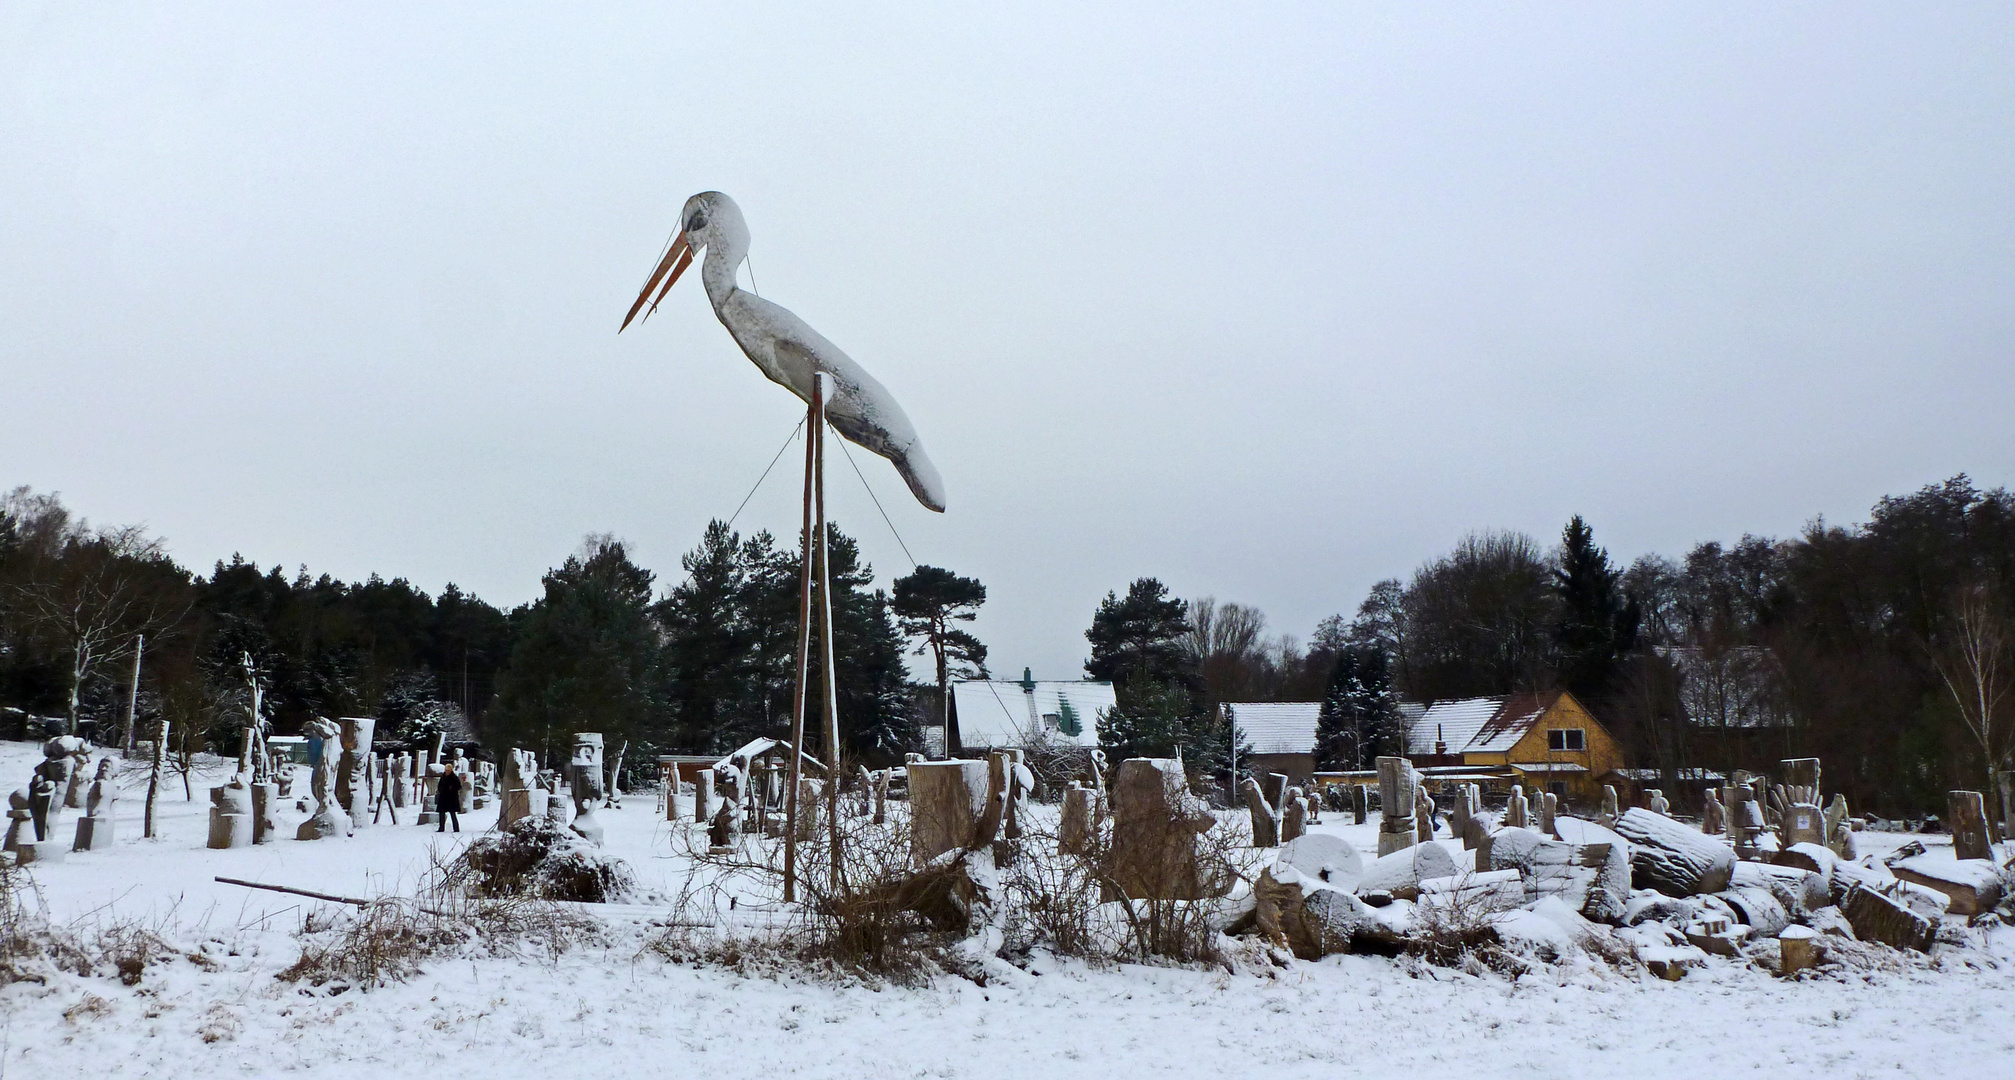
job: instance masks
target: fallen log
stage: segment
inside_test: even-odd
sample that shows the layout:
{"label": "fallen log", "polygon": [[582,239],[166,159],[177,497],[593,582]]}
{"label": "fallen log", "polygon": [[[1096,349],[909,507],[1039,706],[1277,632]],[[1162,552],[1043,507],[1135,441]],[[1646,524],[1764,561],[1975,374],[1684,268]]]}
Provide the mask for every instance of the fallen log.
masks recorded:
{"label": "fallen log", "polygon": [[1617,817],[1612,830],[1630,842],[1634,884],[1676,897],[1719,892],[1729,886],[1736,860],[1734,850],[1725,843],[1670,818],[1642,808],[1631,808]]}

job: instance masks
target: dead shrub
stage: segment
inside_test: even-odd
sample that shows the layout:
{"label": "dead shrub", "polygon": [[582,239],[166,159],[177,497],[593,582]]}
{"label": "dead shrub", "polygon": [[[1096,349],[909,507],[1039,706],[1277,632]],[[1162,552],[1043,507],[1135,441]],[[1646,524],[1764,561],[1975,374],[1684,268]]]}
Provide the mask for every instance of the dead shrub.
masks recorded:
{"label": "dead shrub", "polygon": [[1480,973],[1485,969],[1516,976],[1531,969],[1530,962],[1508,951],[1495,927],[1493,908],[1483,899],[1457,891],[1433,903],[1423,903],[1417,908],[1418,919],[1403,939],[1406,952],[1433,965]]}
{"label": "dead shrub", "polygon": [[465,864],[448,870],[443,886],[461,895],[482,898],[525,897],[544,900],[595,903],[621,902],[635,893],[635,876],[623,861],[602,855],[591,843],[542,816],[522,818],[505,829],[495,830],[473,841],[464,853]]}
{"label": "dead shrub", "polygon": [[346,989],[352,986],[369,988],[409,978],[419,973],[421,961],[461,943],[462,935],[458,928],[407,899],[386,897],[369,903],[331,932],[302,934],[302,956],[277,975],[282,980]]}
{"label": "dead shrub", "polygon": [[669,959],[700,959],[738,967],[757,955],[769,960],[787,956],[802,963],[831,964],[835,971],[911,983],[930,973],[943,946],[954,937],[961,875],[943,866],[919,872],[911,866],[906,816],[891,806],[888,821],[879,825],[852,813],[844,800],[839,821],[839,858],[836,865],[824,806],[813,838],[797,843],[796,904],[772,913],[761,936],[738,935],[721,924],[735,920],[739,899],[729,896],[737,884],[761,898],[758,903],[780,901],[784,890],[784,846],[780,840],[745,836],[730,851],[714,852],[698,832],[686,836],[686,852],[711,881],[703,887],[689,887],[676,908],[684,925],[671,927],[646,947]]}

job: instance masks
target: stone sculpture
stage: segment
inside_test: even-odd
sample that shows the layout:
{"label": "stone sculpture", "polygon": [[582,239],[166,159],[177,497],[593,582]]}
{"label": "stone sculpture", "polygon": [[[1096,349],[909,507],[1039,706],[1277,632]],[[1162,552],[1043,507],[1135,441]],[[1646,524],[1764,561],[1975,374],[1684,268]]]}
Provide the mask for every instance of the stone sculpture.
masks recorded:
{"label": "stone sculpture", "polygon": [[1735,838],[1734,848],[1739,858],[1748,860],[1757,858],[1761,850],[1758,841],[1767,826],[1762,808],[1750,784],[1741,784],[1736,789],[1736,803],[1730,807],[1731,829]]}
{"label": "stone sculpture", "polygon": [[1603,797],[1601,810],[1597,818],[1597,823],[1606,828],[1612,828],[1620,816],[1617,792],[1613,786],[1605,785],[1603,791]]}
{"label": "stone sculpture", "polygon": [[88,787],[85,803],[85,815],[78,820],[73,851],[109,850],[113,845],[116,802],[118,798],[117,778],[118,762],[108,756],[100,761],[96,777]]}
{"label": "stone sculpture", "polygon": [[33,815],[29,805],[30,797],[26,789],[18,789],[9,795],[9,824],[1,850],[14,853],[23,842],[34,843],[34,828]]}
{"label": "stone sculpture", "polygon": [[1307,801],[1301,794],[1299,788],[1289,788],[1286,804],[1282,812],[1279,837],[1282,843],[1290,843],[1304,834],[1307,823]]}
{"label": "stone sculpture", "polygon": [[335,792],[337,807],[351,818],[351,830],[368,826],[370,775],[368,771],[376,719],[361,717],[345,717],[340,719],[341,756],[337,766]]}
{"label": "stone sculpture", "polygon": [[305,729],[310,738],[318,741],[319,752],[312,757],[310,781],[311,792],[316,802],[314,813],[296,828],[296,840],[313,840],[348,833],[347,815],[339,815],[333,793],[338,758],[334,751],[341,732],[338,725],[324,718],[318,717],[307,722]]}
{"label": "stone sculpture", "polygon": [[1252,777],[1248,777],[1241,782],[1240,789],[1249,811],[1252,829],[1252,846],[1256,848],[1269,848],[1278,846],[1281,841],[1280,829],[1281,823],[1280,810],[1267,796],[1260,783]]}
{"label": "stone sculpture", "polygon": [[1707,835],[1716,835],[1725,834],[1726,830],[1725,812],[1714,788],[1707,788],[1703,796],[1703,809],[1702,832]]}
{"label": "stone sculpture", "polygon": [[990,764],[985,761],[953,759],[933,762],[913,762],[907,766],[911,808],[911,859],[919,867],[947,852],[969,847],[985,811],[990,779]]}
{"label": "stone sculpture", "polygon": [[67,809],[77,809],[82,808],[93,751],[91,744],[80,739],[71,739],[75,743],[70,752],[62,806]]}
{"label": "stone sculpture", "polygon": [[594,816],[594,810],[605,796],[602,766],[603,739],[600,733],[582,732],[576,734],[569,772],[570,793],[574,803],[574,816],[570,827],[577,834],[599,846],[603,839],[603,829]]}
{"label": "stone sculpture", "polygon": [[43,747],[44,758],[33,771],[30,784],[31,807],[38,841],[51,839],[56,820],[65,803],[65,795],[73,770],[74,760],[86,754],[86,745],[83,740],[74,736],[58,736],[48,740]]}
{"label": "stone sculpture", "polygon": [[1530,828],[1530,805],[1523,785],[1514,784],[1507,806],[1503,822],[1506,828]]}
{"label": "stone sculpture", "polygon": [[739,809],[732,800],[722,800],[719,805],[709,825],[710,854],[726,854],[734,851],[739,841]]}
{"label": "stone sculpture", "polygon": [[1415,801],[1415,775],[1411,765],[1404,757],[1382,756],[1377,759],[1382,805],[1378,852],[1381,857],[1417,843],[1416,826],[1411,813]]}
{"label": "stone sculpture", "polygon": [[1671,816],[1671,807],[1669,801],[1663,796],[1662,789],[1653,788],[1647,790],[1646,808],[1652,812],[1664,816]]}
{"label": "stone sculpture", "polygon": [[1414,819],[1417,843],[1429,843],[1434,839],[1435,831],[1434,803],[1423,787],[1415,785],[1415,808]]}
{"label": "stone sculpture", "polygon": [[1843,827],[1847,825],[1849,814],[1849,809],[1843,794],[1835,793],[1823,814],[1823,826],[1826,837],[1826,845],[1832,848],[1837,856],[1843,854],[1835,844],[1835,838],[1843,834]]}
{"label": "stone sculpture", "polygon": [[700,823],[710,822],[715,778],[714,773],[711,769],[700,770],[695,779],[695,791],[694,806],[695,820]]}
{"label": "stone sculpture", "polygon": [[512,748],[506,755],[499,815],[499,827],[506,827],[526,817],[544,815],[545,792],[536,787],[537,764],[535,755],[528,751]]}
{"label": "stone sculpture", "polygon": [[1540,832],[1550,837],[1558,838],[1557,820],[1559,805],[1558,796],[1553,792],[1549,791],[1542,794],[1541,803]]}
{"label": "stone sculpture", "polygon": [[38,772],[31,777],[28,793],[32,823],[35,835],[32,840],[39,842],[49,839],[54,823],[54,815],[60,807],[60,801],[56,796],[56,781]]}
{"label": "stone sculpture", "polygon": [[1351,810],[1354,825],[1361,825],[1367,824],[1368,814],[1368,793],[1364,785],[1353,785],[1351,795]]}
{"label": "stone sculpture", "polygon": [[1059,853],[1064,854],[1084,855],[1090,848],[1097,824],[1097,793],[1073,779],[1064,792],[1059,830]]}
{"label": "stone sculpture", "polygon": [[214,849],[228,849],[249,846],[253,840],[253,808],[250,790],[243,774],[234,774],[229,782],[210,789],[212,804],[210,809],[207,847]]}

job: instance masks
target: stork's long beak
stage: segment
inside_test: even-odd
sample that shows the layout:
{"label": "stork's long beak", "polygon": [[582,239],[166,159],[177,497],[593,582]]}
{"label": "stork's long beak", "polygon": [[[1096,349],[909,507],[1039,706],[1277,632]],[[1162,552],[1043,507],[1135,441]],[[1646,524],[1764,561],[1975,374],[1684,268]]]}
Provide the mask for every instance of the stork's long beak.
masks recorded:
{"label": "stork's long beak", "polygon": [[[651,308],[643,313],[646,320],[659,303],[693,261],[692,250],[685,233],[681,231],[664,256],[626,316],[618,333],[632,322],[649,299]],[[651,296],[656,289],[656,297]]]}

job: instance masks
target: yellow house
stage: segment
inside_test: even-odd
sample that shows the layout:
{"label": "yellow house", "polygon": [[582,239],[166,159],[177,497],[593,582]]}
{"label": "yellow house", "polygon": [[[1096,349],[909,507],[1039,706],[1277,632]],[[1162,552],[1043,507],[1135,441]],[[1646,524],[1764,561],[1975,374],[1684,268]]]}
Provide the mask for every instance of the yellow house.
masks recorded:
{"label": "yellow house", "polygon": [[1429,768],[1459,766],[1465,771],[1486,771],[1533,790],[1552,791],[1563,799],[1590,800],[1600,797],[1599,777],[1625,764],[1616,742],[1600,721],[1567,690],[1464,699],[1436,703],[1421,711],[1409,727],[1408,754],[1418,767]]}

